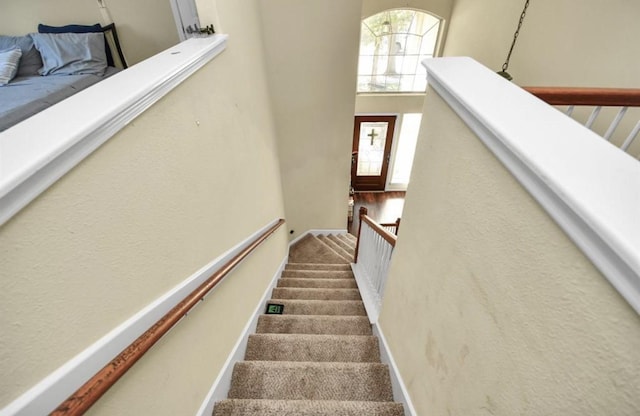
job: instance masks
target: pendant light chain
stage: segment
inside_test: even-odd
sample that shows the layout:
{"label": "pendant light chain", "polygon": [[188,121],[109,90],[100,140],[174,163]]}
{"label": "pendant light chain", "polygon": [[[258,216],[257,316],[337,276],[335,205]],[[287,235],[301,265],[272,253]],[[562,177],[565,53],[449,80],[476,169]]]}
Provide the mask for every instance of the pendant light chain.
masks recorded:
{"label": "pendant light chain", "polygon": [[524,8],[521,14],[517,28],[514,34],[513,40],[506,59],[502,67],[502,73],[506,74],[509,64],[510,58],[511,56],[524,20],[527,10],[529,6],[530,0],[526,0],[525,3]]}

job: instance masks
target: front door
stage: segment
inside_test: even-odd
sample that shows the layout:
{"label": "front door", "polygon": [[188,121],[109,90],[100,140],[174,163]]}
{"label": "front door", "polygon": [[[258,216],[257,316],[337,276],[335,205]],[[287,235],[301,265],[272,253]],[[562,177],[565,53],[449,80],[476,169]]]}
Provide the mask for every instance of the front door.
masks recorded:
{"label": "front door", "polygon": [[396,116],[355,116],[352,155],[351,184],[355,191],[384,191],[390,156],[392,140],[395,126]]}

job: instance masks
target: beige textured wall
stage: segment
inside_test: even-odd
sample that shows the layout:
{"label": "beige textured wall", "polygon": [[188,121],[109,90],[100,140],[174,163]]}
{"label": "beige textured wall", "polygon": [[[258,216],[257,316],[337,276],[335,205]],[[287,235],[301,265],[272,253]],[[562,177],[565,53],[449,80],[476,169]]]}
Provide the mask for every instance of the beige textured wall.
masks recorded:
{"label": "beige textured wall", "polygon": [[345,229],[347,220],[347,204],[350,176],[350,159],[354,109],[361,1],[323,0],[262,0],[260,4],[269,73],[270,88],[276,121],[288,228],[295,230],[292,238],[310,229],[319,228]]}
{"label": "beige textured wall", "polygon": [[[179,42],[178,36],[169,0],[158,1],[154,0],[105,0],[109,11],[118,30],[121,44],[129,64],[134,64],[158,53]],[[73,23],[84,24],[104,23],[96,0],[66,0],[60,1],[38,0],[2,0],[0,7],[0,33],[10,35],[21,35],[37,31],[38,23],[53,25],[64,25]]]}
{"label": "beige textured wall", "polygon": [[[539,0],[531,4],[514,52],[511,59],[510,71],[519,85],[548,85],[611,87],[638,87],[638,73],[640,69],[640,56],[637,52],[637,40],[640,36],[640,27],[637,23],[637,18],[640,14],[640,2],[625,0],[600,1],[596,0],[573,1],[567,0]],[[470,56],[496,71],[500,69],[508,51],[524,2],[516,2],[509,0],[489,0],[480,2],[473,0],[455,0],[445,52],[449,56],[459,55]]]}
{"label": "beige textured wall", "polygon": [[356,114],[378,113],[383,114],[410,113],[418,113],[422,111],[424,100],[424,94],[387,95],[379,94],[358,94],[356,98]]}
{"label": "beige textured wall", "polygon": [[[220,17],[231,36],[227,50],[138,118],[0,228],[0,330],[0,409],[72,357],[223,252],[284,213],[276,143],[255,0],[219,1]],[[161,415],[194,414],[286,252],[286,232],[284,227],[267,243],[154,349],[98,404],[92,413],[110,415]]]}
{"label": "beige textured wall", "polygon": [[540,415],[636,415],[640,413],[640,318],[529,195],[434,92],[427,93],[424,112],[428,127],[421,130],[414,167],[403,214],[403,225],[393,259],[380,322],[419,415]]}

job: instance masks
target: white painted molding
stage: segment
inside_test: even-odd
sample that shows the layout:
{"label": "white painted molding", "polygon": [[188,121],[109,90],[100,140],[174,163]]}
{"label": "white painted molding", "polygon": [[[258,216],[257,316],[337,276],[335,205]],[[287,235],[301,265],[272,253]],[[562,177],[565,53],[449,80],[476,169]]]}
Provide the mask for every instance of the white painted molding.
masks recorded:
{"label": "white painted molding", "polygon": [[372,285],[371,280],[365,270],[361,263],[351,263],[351,267],[366,311],[370,322],[373,324],[377,323],[381,308],[382,300]]}
{"label": "white painted molding", "polygon": [[[156,322],[211,276],[218,269],[230,260],[246,247],[256,238],[278,222],[278,218],[271,222],[206,265],[185,280],[144,308],[53,372],[21,396],[0,411],[0,416],[24,416],[48,414],[67,398]],[[215,288],[207,295],[209,296],[216,290]]]}
{"label": "white painted molding", "polygon": [[235,363],[244,360],[248,341],[248,337],[256,331],[259,316],[264,313],[266,302],[270,299],[272,291],[281,275],[289,256],[285,256],[258,304],[251,317],[247,323],[239,338],[214,382],[210,390],[197,413],[196,416],[209,416],[213,414],[213,409],[216,402],[226,399],[231,385],[233,370]]}
{"label": "white painted molding", "polygon": [[405,416],[415,416],[417,415],[409,394],[400,372],[396,364],[381,327],[376,323],[372,324],[373,335],[377,336],[380,344],[381,362],[389,366],[392,385],[392,389],[395,401],[403,404]]}
{"label": "white painted molding", "polygon": [[471,59],[458,57],[424,60],[430,85],[448,104],[558,224],[638,313],[640,313],[640,164],[633,158],[555,109]]}
{"label": "white painted molding", "polygon": [[227,35],[215,35],[205,38],[195,38],[181,43],[98,83],[0,133],[0,226],[4,223],[85,158],[143,112],[220,53],[226,48]]}

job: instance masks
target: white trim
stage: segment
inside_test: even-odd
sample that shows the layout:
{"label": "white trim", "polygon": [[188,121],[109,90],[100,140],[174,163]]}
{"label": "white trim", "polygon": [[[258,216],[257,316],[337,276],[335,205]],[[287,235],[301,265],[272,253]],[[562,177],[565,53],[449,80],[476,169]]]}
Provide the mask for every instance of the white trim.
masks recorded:
{"label": "white trim", "polygon": [[394,401],[403,404],[405,416],[415,416],[417,415],[408,391],[405,385],[400,372],[397,366],[382,330],[378,323],[373,323],[372,325],[373,335],[377,336],[379,340],[381,357],[381,362],[388,365],[391,378],[392,388],[394,397]]}
{"label": "white trim", "polygon": [[391,181],[392,176],[394,167],[396,162],[396,157],[397,149],[399,144],[400,134],[401,128],[405,113],[399,113],[396,117],[396,122],[394,127],[394,131],[392,139],[392,146],[390,150],[390,159],[388,165],[387,174],[385,180],[385,192],[397,190],[398,185],[401,187],[404,185],[404,189],[399,190],[406,190],[406,185],[408,184],[392,184]]}
{"label": "white trim", "polygon": [[640,210],[640,165],[638,161],[548,105],[469,58],[440,58],[425,61],[430,85],[449,105],[558,224],[638,313],[640,313],[640,222],[637,217]]}
{"label": "white trim", "polygon": [[4,223],[134,119],[226,48],[227,35],[214,35],[210,37],[190,39],[88,88],[10,128],[0,134],[0,226]]}
{"label": "white trim", "polygon": [[377,323],[380,312],[382,301],[377,292],[372,286],[371,279],[369,279],[365,270],[360,263],[351,263],[351,268],[355,278],[370,323],[375,324]]}
{"label": "white trim", "polygon": [[177,33],[179,36],[181,42],[187,40],[184,30],[181,17],[180,11],[176,0],[170,0],[170,4],[171,6],[172,12],[176,26]]}
{"label": "white trim", "polygon": [[270,299],[272,291],[281,275],[289,256],[285,256],[267,288],[257,306],[222,368],[200,408],[195,416],[209,416],[213,414],[213,409],[216,402],[226,399],[231,385],[233,370],[235,363],[244,360],[249,335],[255,333],[257,326],[259,316],[263,314],[267,300]]}
{"label": "white trim", "polygon": [[106,365],[125,348],[134,341],[163,316],[206,280],[219,268],[246,247],[256,238],[278,222],[276,219],[210,262],[185,280],[144,308],[53,372],[21,396],[0,411],[0,416],[48,414],[80,387],[98,371]]}

